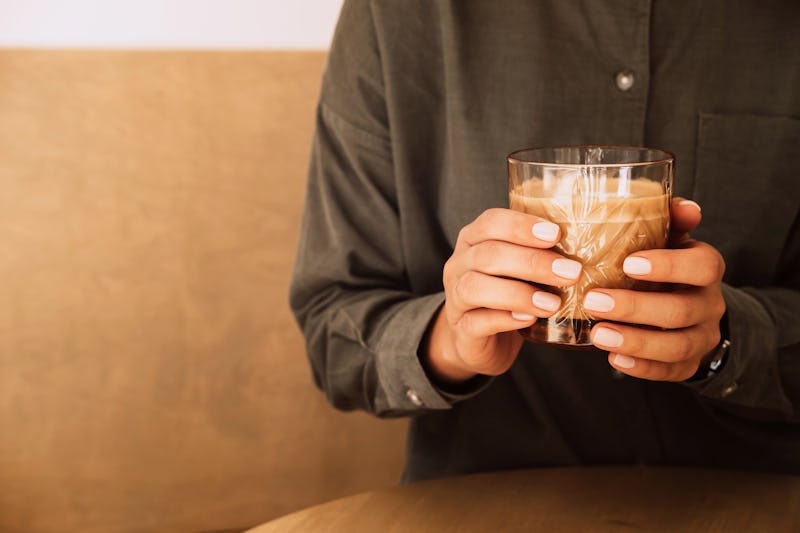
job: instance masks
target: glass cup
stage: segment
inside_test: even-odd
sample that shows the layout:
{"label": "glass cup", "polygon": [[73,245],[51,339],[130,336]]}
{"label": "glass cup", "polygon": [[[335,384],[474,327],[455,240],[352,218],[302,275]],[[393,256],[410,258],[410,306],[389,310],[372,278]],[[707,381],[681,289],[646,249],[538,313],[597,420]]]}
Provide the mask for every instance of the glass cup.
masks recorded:
{"label": "glass cup", "polygon": [[672,192],[674,157],[671,153],[658,149],[618,146],[559,146],[519,150],[508,155],[509,193],[511,209],[535,215],[558,224],[561,230],[561,240],[552,248],[560,254],[583,264],[583,271],[576,284],[568,287],[542,287],[562,297],[562,305],[552,317],[539,319],[530,327],[519,331],[528,340],[580,348],[591,346],[589,333],[596,320],[582,306],[586,293],[595,288],[617,288],[641,290],[655,290],[659,288],[656,284],[633,280],[625,275],[621,267],[627,255],[640,250],[666,247],[669,230],[669,210]]}

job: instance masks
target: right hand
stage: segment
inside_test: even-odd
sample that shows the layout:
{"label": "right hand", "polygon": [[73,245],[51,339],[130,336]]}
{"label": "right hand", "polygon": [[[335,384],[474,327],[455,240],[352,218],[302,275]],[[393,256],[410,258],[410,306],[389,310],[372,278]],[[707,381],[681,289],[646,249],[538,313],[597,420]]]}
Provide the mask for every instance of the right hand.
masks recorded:
{"label": "right hand", "polygon": [[466,380],[478,374],[499,375],[507,371],[518,355],[523,339],[516,330],[530,326],[539,318],[551,316],[562,304],[559,297],[527,282],[555,286],[570,286],[576,282],[581,272],[581,265],[549,249],[561,239],[558,226],[539,217],[507,209],[488,209],[460,231],[454,252],[444,266],[443,275],[445,302],[435,318],[423,355],[427,368],[438,381],[454,383]]}

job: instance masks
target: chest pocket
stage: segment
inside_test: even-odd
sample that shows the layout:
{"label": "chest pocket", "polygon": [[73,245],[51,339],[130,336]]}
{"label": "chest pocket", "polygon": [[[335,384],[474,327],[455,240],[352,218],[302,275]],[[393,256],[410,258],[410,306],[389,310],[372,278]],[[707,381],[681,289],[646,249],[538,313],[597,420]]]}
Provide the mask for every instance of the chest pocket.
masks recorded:
{"label": "chest pocket", "polygon": [[693,198],[702,206],[703,220],[692,237],[711,243],[721,252],[727,263],[726,281],[734,285],[765,286],[773,281],[778,260],[800,206],[800,120],[791,118],[748,115],[701,114],[699,121],[697,154]]}

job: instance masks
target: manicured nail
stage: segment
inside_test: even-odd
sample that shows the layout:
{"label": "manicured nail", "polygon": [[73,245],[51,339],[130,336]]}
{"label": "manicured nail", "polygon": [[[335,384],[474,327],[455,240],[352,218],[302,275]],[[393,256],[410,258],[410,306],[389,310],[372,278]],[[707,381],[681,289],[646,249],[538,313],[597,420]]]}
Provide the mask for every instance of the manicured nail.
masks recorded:
{"label": "manicured nail", "polygon": [[618,347],[622,345],[623,341],[623,335],[616,331],[608,328],[601,327],[595,330],[592,340],[594,344],[610,347]]}
{"label": "manicured nail", "polygon": [[555,241],[559,232],[559,226],[553,223],[547,222],[539,222],[533,225],[532,230],[535,237],[545,241]]}
{"label": "manicured nail", "polygon": [[560,277],[570,279],[576,279],[581,275],[582,266],[579,262],[572,260],[563,258],[559,258],[554,260],[551,267],[553,272]]}
{"label": "manicured nail", "polygon": [[555,311],[561,306],[562,302],[558,296],[544,291],[536,291],[533,295],[532,300],[534,305],[539,308],[549,311]]}
{"label": "manicured nail", "polygon": [[529,314],[514,312],[512,312],[512,317],[517,320],[522,321],[530,321],[534,319],[534,316]]}
{"label": "manicured nail", "polygon": [[645,275],[650,273],[652,269],[651,264],[649,260],[641,257],[627,257],[623,263],[623,270],[626,274],[639,275]]}
{"label": "manicured nail", "polygon": [[683,200],[678,203],[678,205],[682,206],[687,205],[695,207],[698,211],[702,211],[700,205],[693,201],[689,200]]}
{"label": "manicured nail", "polygon": [[587,294],[584,300],[583,306],[586,310],[601,312],[608,312],[614,309],[615,303],[614,299],[606,294],[593,291]]}
{"label": "manicured nail", "polygon": [[619,354],[615,354],[613,360],[613,364],[619,367],[627,369],[633,368],[635,365],[635,360],[631,357]]}

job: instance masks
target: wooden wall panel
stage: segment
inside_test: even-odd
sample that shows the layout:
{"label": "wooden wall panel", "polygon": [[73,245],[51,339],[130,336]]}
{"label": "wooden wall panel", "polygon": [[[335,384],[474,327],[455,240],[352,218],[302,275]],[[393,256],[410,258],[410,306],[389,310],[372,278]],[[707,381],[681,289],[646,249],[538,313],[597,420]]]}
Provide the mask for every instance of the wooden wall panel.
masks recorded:
{"label": "wooden wall panel", "polygon": [[288,310],[288,280],[296,242],[314,110],[324,58],[322,53],[278,52],[0,51],[0,531],[199,531],[245,527],[313,503],[397,481],[401,466],[405,423],[335,412],[313,386],[300,336]]}

